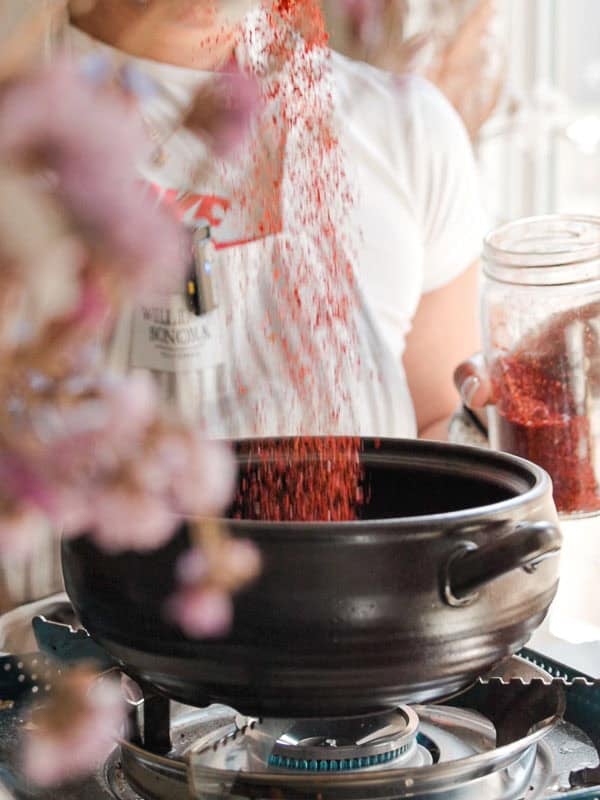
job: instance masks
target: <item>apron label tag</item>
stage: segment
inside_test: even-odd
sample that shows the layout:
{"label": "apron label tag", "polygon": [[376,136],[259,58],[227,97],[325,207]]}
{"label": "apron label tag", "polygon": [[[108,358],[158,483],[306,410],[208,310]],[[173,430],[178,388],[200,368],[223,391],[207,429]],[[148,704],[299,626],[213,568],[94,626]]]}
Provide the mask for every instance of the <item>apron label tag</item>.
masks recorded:
{"label": "apron label tag", "polygon": [[173,295],[166,304],[150,303],[137,307],[134,312],[131,361],[133,367],[169,372],[196,371],[218,366],[224,362],[224,351],[220,312],[217,308],[201,316],[196,316],[188,310],[185,298],[180,295]]}

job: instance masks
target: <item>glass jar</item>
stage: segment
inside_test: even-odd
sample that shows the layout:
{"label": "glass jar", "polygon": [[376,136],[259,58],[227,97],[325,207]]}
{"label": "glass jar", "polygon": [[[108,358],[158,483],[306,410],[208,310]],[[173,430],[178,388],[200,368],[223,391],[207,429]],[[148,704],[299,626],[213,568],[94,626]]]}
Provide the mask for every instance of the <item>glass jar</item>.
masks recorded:
{"label": "glass jar", "polygon": [[563,514],[587,514],[600,511],[600,217],[556,215],[524,219],[507,224],[488,235],[484,247],[484,282],[482,290],[482,318],[484,350],[492,387],[493,405],[490,409],[490,440],[493,447],[525,457],[546,469],[552,477],[556,507]]}

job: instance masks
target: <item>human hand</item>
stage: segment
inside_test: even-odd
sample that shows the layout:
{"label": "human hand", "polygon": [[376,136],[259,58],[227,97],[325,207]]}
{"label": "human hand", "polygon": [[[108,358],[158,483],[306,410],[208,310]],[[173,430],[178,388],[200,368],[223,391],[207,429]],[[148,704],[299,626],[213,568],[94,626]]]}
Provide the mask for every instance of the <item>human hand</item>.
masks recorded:
{"label": "human hand", "polygon": [[492,394],[491,383],[483,355],[479,352],[458,365],[454,372],[454,382],[464,405],[471,410],[479,410],[483,409],[492,402]]}
{"label": "human hand", "polygon": [[463,408],[463,417],[469,418],[472,425],[487,439],[489,426],[487,407],[492,401],[491,383],[489,377],[483,354],[477,353],[470,358],[460,363],[455,370],[453,376],[455,386],[461,397]]}

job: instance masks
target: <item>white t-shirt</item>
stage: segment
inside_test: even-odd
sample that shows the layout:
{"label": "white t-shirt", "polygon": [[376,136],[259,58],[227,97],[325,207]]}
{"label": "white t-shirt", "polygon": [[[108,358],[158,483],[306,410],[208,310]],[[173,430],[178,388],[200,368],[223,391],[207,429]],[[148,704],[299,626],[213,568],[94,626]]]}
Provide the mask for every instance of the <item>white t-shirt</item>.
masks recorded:
{"label": "white t-shirt", "polygon": [[[308,410],[305,397],[297,397],[286,378],[286,353],[275,351],[261,321],[268,315],[272,329],[286,329],[268,265],[291,246],[285,227],[280,235],[218,250],[213,267],[219,278],[219,309],[199,318],[185,310],[183,291],[123,315],[115,336],[112,364],[122,369],[151,369],[168,400],[215,435],[236,436],[340,433],[369,436],[416,436],[415,416],[402,363],[406,336],[422,295],[452,281],[479,256],[483,226],[476,169],[468,137],[454,110],[435,88],[418,77],[397,78],[334,53],[329,58],[335,122],[355,200],[346,214],[346,223],[359,237],[354,265],[360,293],[357,315],[358,338],[351,346],[359,349],[360,376],[350,363],[333,375],[325,360],[314,365],[316,390]],[[141,59],[133,59],[137,68],[152,79],[158,91],[142,105],[143,116],[162,145],[162,158],[141,167],[143,176],[169,199],[184,189],[188,217],[209,222],[217,244],[238,243],[241,226],[229,201],[238,176],[235,168],[224,166],[217,185],[208,185],[197,166],[206,158],[206,147],[191,133],[179,130],[169,135],[199,85],[212,75]],[[113,50],[72,28],[67,39],[74,53],[85,54],[98,50],[115,55]],[[294,233],[292,245],[310,259],[310,244]],[[343,395],[342,410],[333,426],[329,407]],[[292,179],[283,194],[289,199],[287,214],[293,214],[294,187]],[[285,269],[293,270],[293,257]]]}

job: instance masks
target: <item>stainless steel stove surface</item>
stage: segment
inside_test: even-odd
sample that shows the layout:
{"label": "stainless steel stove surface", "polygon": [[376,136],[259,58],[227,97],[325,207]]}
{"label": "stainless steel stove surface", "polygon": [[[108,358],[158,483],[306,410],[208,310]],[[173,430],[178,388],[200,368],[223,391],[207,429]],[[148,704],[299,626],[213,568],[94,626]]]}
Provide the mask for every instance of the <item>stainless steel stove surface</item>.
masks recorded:
{"label": "stainless steel stove surface", "polygon": [[[94,776],[80,784],[40,793],[23,783],[18,766],[18,736],[24,720],[22,700],[51,691],[50,662],[40,653],[26,657],[5,657],[0,665],[0,690],[5,698],[11,690],[17,702],[0,711],[0,777],[17,800],[270,800],[399,800],[403,798],[443,800],[534,800],[600,798],[600,684],[575,676],[557,664],[540,662],[533,653],[524,653],[529,660],[514,658],[460,696],[439,704],[395,708],[361,717],[334,718],[330,720],[250,719],[220,704],[201,709],[182,706],[155,695],[131,700],[132,740],[121,743]],[[37,619],[35,627],[42,647],[69,662],[94,652],[94,644],[83,634]],[[69,619],[62,598],[53,598],[51,612],[63,622]],[[27,639],[29,628],[20,616],[21,629]],[[31,680],[32,659],[38,679]],[[0,621],[0,632],[6,633],[7,622]]]}

